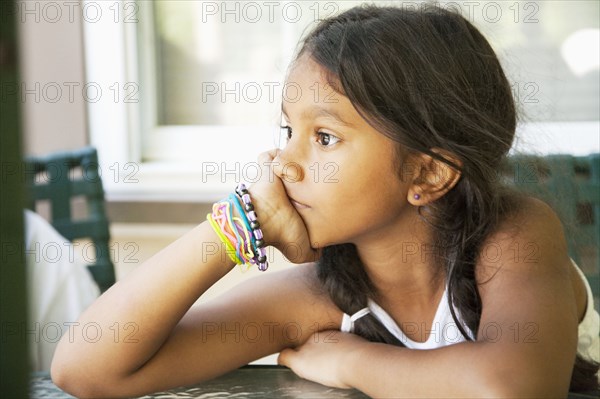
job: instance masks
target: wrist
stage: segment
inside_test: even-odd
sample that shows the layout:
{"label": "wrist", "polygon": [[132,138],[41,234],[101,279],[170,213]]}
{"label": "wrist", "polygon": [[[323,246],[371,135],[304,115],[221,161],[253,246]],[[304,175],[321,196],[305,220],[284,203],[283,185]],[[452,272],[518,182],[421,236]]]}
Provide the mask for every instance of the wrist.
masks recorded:
{"label": "wrist", "polygon": [[228,255],[226,245],[225,245],[207,220],[206,220],[197,227],[199,234],[209,234],[211,238],[208,242],[204,241],[201,252],[202,258],[200,264],[205,264],[210,256],[218,260],[218,268],[221,274],[220,278],[225,275],[234,268],[235,264]]}
{"label": "wrist", "polygon": [[364,361],[368,354],[366,353],[373,344],[373,343],[365,340],[361,340],[354,343],[349,349],[345,351],[341,361],[339,362],[338,377],[342,383],[351,388],[357,389],[357,380],[361,377],[360,375],[364,370]]}

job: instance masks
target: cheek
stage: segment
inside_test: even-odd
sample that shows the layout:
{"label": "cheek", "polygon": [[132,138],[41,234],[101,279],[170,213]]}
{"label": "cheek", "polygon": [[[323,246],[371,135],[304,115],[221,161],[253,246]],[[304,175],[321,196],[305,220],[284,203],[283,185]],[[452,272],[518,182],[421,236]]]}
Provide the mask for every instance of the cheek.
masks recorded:
{"label": "cheek", "polygon": [[345,156],[335,162],[317,163],[307,170],[311,193],[310,197],[315,205],[315,209],[301,215],[305,222],[312,244],[317,243],[322,246],[345,242],[369,230],[386,223],[398,212],[406,201],[404,197],[406,191],[402,184],[395,176],[390,163],[383,162],[392,154],[368,154],[355,152],[353,156]]}
{"label": "cheek", "polygon": [[368,203],[354,203],[340,206],[334,209],[328,208],[322,208],[309,215],[303,217],[309,235],[310,241],[315,247],[321,247],[349,242],[353,242],[357,237],[374,230],[388,223],[393,219],[392,214],[385,211],[385,209],[374,206]]}
{"label": "cheek", "polygon": [[389,222],[398,213],[402,206],[402,198],[396,185],[377,184],[363,181],[340,181],[336,183],[315,185],[318,201],[315,208],[303,216],[312,244],[318,243],[319,247],[351,241],[355,237]]}
{"label": "cheek", "polygon": [[354,226],[349,226],[350,218],[354,219],[350,207],[355,196],[347,186],[341,181],[326,183],[323,182],[311,184],[312,195],[310,197],[313,203],[313,208],[299,213],[303,220],[307,229],[310,241],[315,247],[322,247],[339,243],[343,240],[349,230],[354,228]]}

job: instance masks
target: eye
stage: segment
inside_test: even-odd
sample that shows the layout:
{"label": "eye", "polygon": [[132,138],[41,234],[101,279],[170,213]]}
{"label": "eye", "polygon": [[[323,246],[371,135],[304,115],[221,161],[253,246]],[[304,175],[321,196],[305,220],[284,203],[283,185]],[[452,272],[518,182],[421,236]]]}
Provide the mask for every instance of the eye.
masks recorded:
{"label": "eye", "polygon": [[320,144],[326,147],[331,147],[341,140],[337,137],[331,134],[322,132],[317,132],[318,137],[319,135],[319,140],[318,140]]}

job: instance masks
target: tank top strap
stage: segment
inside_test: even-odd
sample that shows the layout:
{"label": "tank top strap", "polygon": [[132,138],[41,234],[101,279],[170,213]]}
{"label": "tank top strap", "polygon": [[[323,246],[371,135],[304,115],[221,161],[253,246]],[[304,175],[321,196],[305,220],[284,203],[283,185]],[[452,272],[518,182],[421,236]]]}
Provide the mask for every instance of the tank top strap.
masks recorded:
{"label": "tank top strap", "polygon": [[345,313],[343,315],[341,330],[343,332],[347,332],[354,333],[354,322],[364,316],[370,313],[370,308],[366,307],[355,313],[351,316]]}

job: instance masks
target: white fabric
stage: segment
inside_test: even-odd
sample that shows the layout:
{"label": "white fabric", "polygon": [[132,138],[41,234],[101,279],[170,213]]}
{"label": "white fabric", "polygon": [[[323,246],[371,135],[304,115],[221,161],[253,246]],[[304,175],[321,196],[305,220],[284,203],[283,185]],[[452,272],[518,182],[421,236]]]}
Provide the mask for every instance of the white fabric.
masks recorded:
{"label": "white fabric", "polygon": [[598,311],[594,310],[594,300],[592,291],[588,281],[581,269],[572,261],[575,267],[585,284],[587,295],[587,304],[585,314],[578,327],[578,353],[590,359],[600,362],[600,316]]}
{"label": "white fabric", "polygon": [[[446,289],[439,304],[432,324],[431,331],[426,331],[430,334],[425,342],[418,342],[411,340],[397,324],[387,312],[371,299],[368,300],[368,308],[363,309],[351,316],[344,314],[342,322],[341,331],[346,332],[354,332],[354,322],[361,317],[370,313],[391,333],[407,347],[414,349],[431,349],[455,343],[461,342],[465,340],[456,325],[451,315],[446,296]],[[408,323],[404,329],[415,329],[425,335],[426,327]],[[470,334],[468,330],[464,330]],[[460,314],[457,312],[460,319]]]}
{"label": "white fabric", "polygon": [[[424,336],[430,334],[425,342],[417,342],[410,339],[387,312],[371,299],[368,300],[368,308],[363,309],[351,316],[344,313],[343,317],[341,331],[346,332],[353,332],[354,322],[370,312],[391,333],[407,347],[414,349],[433,349],[465,341],[452,317],[447,299],[447,286],[439,303],[430,331],[425,331],[425,325],[412,325],[408,323],[404,326],[407,331],[414,328]],[[600,315],[594,308],[592,291],[587,279],[575,262],[571,260],[586,286],[587,298],[587,306],[585,314],[578,327],[578,352],[585,357],[600,362]],[[466,326],[461,322],[463,329],[473,338]],[[457,316],[460,322],[460,313],[456,310]],[[490,335],[496,331],[490,331]]]}
{"label": "white fabric", "polygon": [[351,316],[348,315],[344,313],[342,323],[341,330],[345,332],[354,332],[354,322],[363,316],[371,312],[369,308],[363,308]]}
{"label": "white fabric", "polygon": [[[68,332],[70,326],[64,323],[75,322],[79,316],[100,294],[99,289],[88,270],[82,254],[67,239],[63,237],[41,216],[29,210],[25,210],[25,254],[28,282],[29,320],[21,332],[28,341],[30,349],[30,358],[32,371],[49,371],[53,354],[61,335]],[[72,326],[72,333],[81,334],[84,326]]]}
{"label": "white fabric", "polygon": [[[452,317],[448,304],[445,290],[437,310],[430,330],[426,330],[426,326],[408,323],[404,326],[406,330],[413,329],[420,332],[423,337],[428,334],[428,339],[424,342],[419,342],[411,340],[395,322],[387,312],[372,300],[369,301],[369,305],[375,318],[379,320],[390,332],[408,348],[417,349],[431,349],[440,347],[465,341]],[[463,327],[468,334],[470,334],[469,330]],[[458,312],[457,313],[460,321],[460,316]]]}

